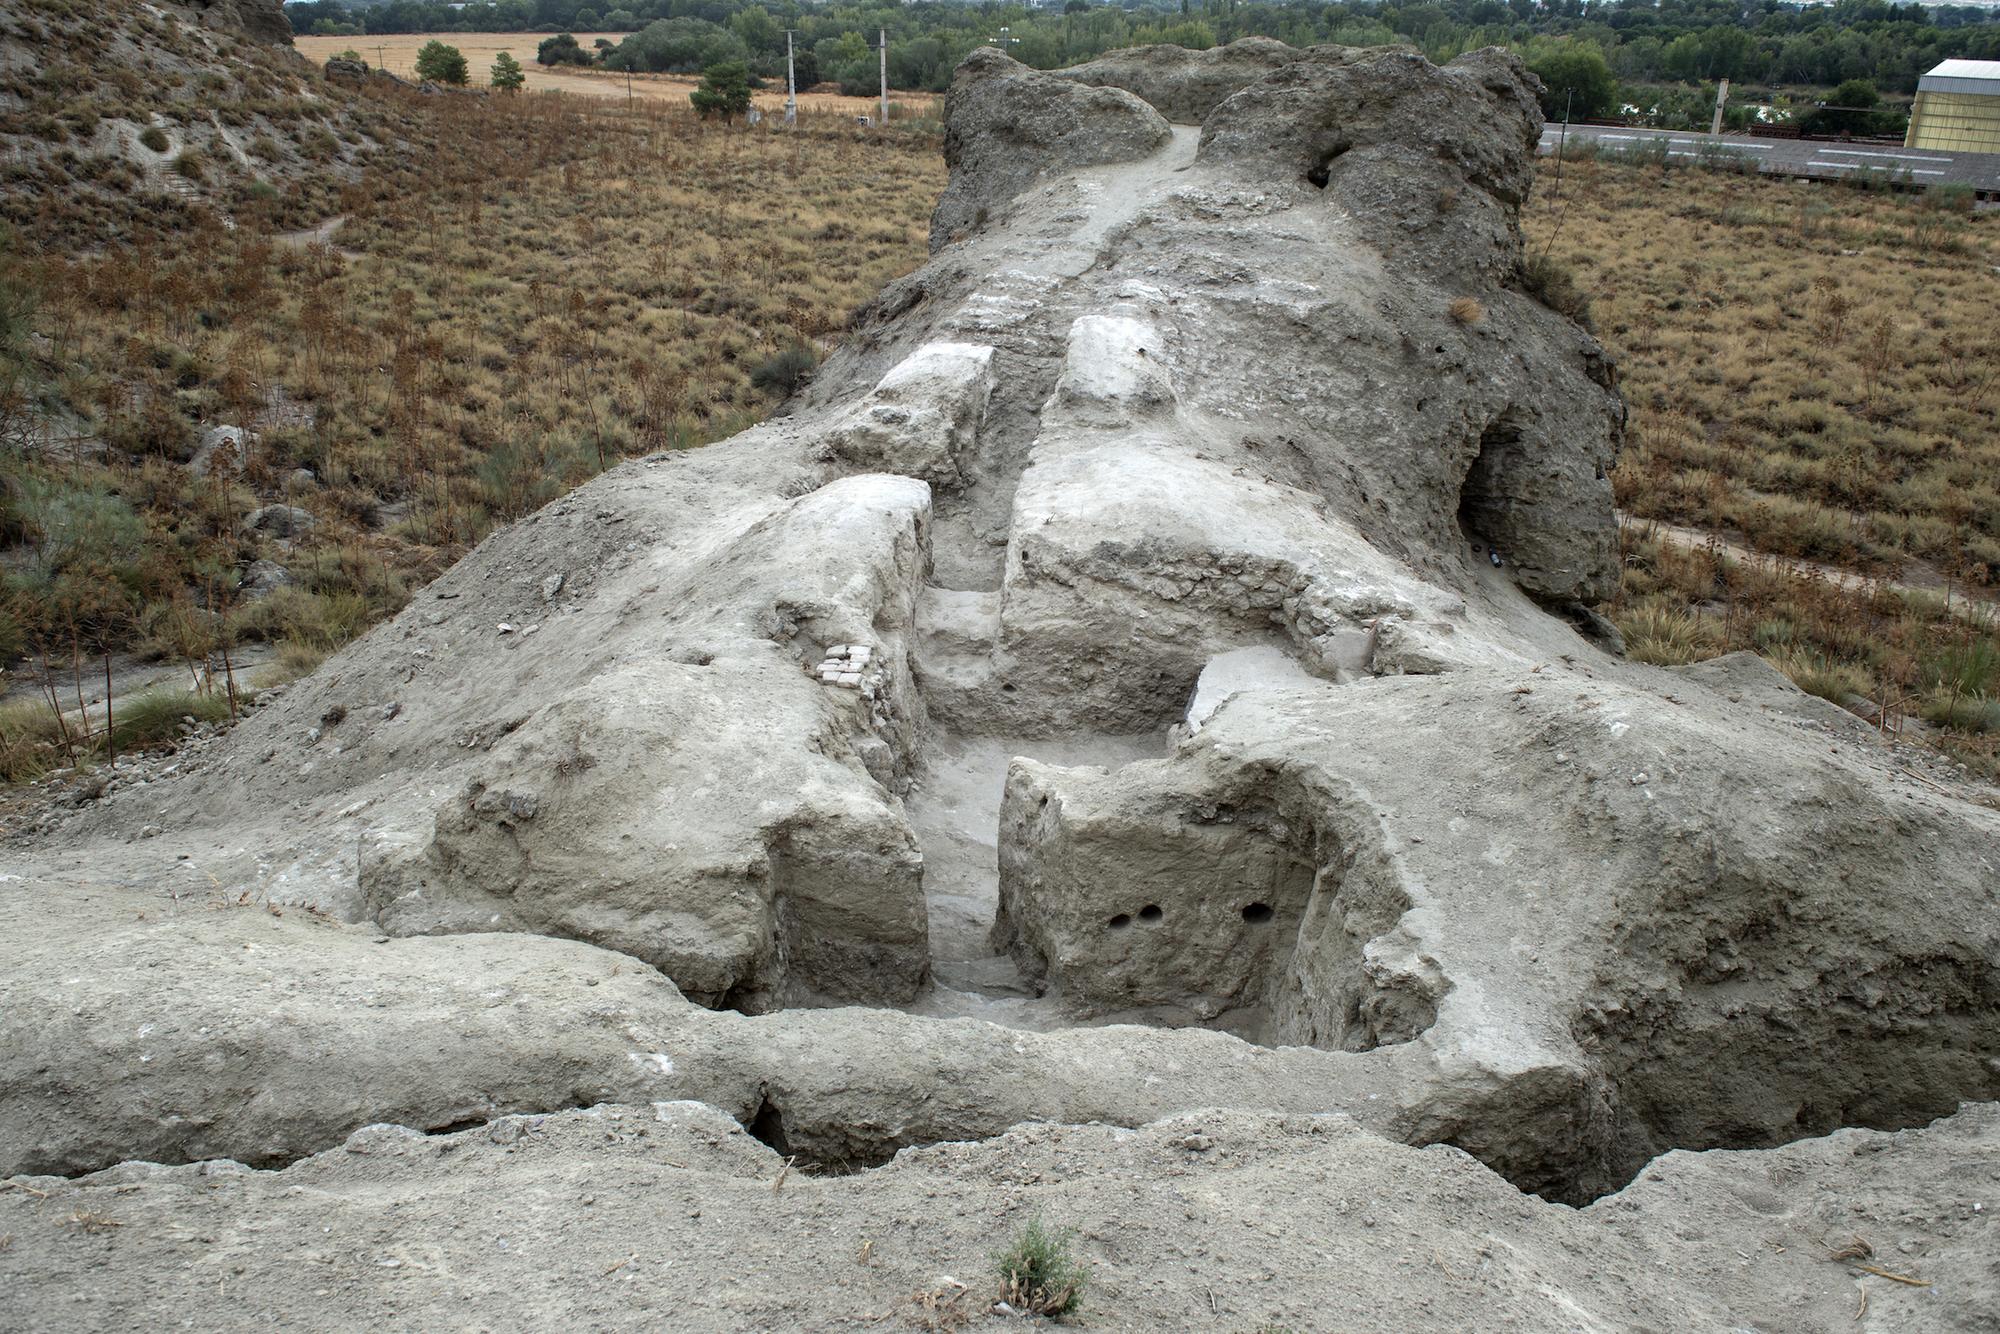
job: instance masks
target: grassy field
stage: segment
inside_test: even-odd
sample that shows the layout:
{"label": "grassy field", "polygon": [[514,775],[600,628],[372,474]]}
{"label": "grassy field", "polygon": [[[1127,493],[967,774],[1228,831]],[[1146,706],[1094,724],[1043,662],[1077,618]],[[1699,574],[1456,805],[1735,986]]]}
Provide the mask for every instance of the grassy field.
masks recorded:
{"label": "grassy field", "polygon": [[[298,37],[294,43],[300,52],[318,63],[352,48],[372,66],[414,80],[416,52],[433,38],[457,48],[468,60],[470,83],[486,85],[496,54],[508,50],[523,67],[529,91],[548,91],[601,98],[663,100],[683,107],[699,80],[690,76],[659,74],[623,74],[571,66],[544,67],[535,63],[535,52],[547,33],[448,33],[383,35],[371,37]],[[819,93],[799,93],[800,109],[849,116],[874,115],[879,107],[875,98]],[[928,92],[892,92],[892,119],[905,112],[912,117],[935,116],[940,97]],[[766,111],[781,111],[786,100],[782,80],[753,94],[753,103]],[[578,43],[588,51],[600,37],[615,43],[626,33],[575,33]]]}
{"label": "grassy field", "polygon": [[[1597,333],[1618,356],[1631,414],[1629,443],[1613,477],[1619,503],[1631,516],[1708,529],[1770,559],[1743,559],[1715,545],[1690,545],[1637,522],[1628,525],[1627,575],[1615,615],[1640,658],[1677,663],[1745,646],[1765,653],[1807,688],[1840,701],[1863,695],[1889,726],[1912,714],[1944,725],[1967,758],[1991,769],[2000,722],[2000,645],[1988,600],[2000,578],[2000,293],[1993,223],[1952,192],[1912,194],[1766,180],[1710,170],[1583,161],[1564,163],[1560,190],[1547,162],[1527,222],[1531,256],[1553,256],[1591,300]],[[1820,566],[1867,575],[1863,582],[1829,577]]]}
{"label": "grassy field", "polygon": [[[298,672],[384,615],[486,533],[630,455],[718,439],[760,419],[841,332],[852,309],[924,257],[928,210],[943,181],[935,127],[878,134],[839,116],[806,114],[796,132],[702,124],[684,107],[547,97],[419,99],[437,119],[438,151],[402,158],[342,192],[343,224],[322,239],[205,225],[173,252],[117,248],[92,256],[10,255],[0,276],[42,341],[13,343],[13,447],[0,452],[0,545],[13,549],[0,604],[0,653],[12,662],[13,712],[0,719],[0,775],[19,779],[67,755],[36,692],[108,652],[197,661],[249,640],[282,644],[287,668]],[[248,446],[200,459],[203,429],[221,423],[251,428]],[[245,526],[254,510],[276,503],[306,511],[305,532]],[[242,579],[272,566],[286,586],[253,600]]]}

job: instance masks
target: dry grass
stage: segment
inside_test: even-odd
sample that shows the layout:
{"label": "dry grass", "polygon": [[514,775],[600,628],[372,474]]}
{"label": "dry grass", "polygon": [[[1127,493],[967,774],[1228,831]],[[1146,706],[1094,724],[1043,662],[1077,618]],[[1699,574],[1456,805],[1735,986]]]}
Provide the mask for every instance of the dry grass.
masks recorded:
{"label": "dry grass", "polygon": [[[629,77],[615,72],[571,66],[544,67],[535,62],[536,50],[549,33],[492,33],[397,34],[360,37],[301,36],[294,40],[298,51],[318,63],[351,48],[372,66],[414,80],[416,52],[433,38],[455,47],[467,58],[470,83],[485,86],[496,54],[507,50],[523,65],[528,91],[558,92],[587,97],[665,101],[683,108],[700,80],[693,76],[635,73]],[[877,114],[876,98],[802,92],[797,97],[801,110],[850,117]],[[941,98],[932,92],[891,90],[892,120],[902,113],[914,118],[935,117]],[[753,94],[753,104],[768,112],[783,110],[785,95],[781,80]],[[576,40],[588,52],[600,36],[616,44],[626,33],[575,33]]]}
{"label": "dry grass", "polygon": [[[271,236],[246,216],[232,232],[207,219],[170,251],[139,247],[17,260],[13,267],[38,293],[33,327],[49,341],[24,353],[37,387],[13,424],[30,447],[0,453],[0,538],[33,554],[0,585],[0,644],[68,659],[70,642],[194,659],[246,638],[276,641],[294,670],[358,634],[487,533],[628,456],[726,437],[766,415],[778,394],[752,383],[758,367],[836,342],[853,308],[924,258],[927,214],[943,179],[934,132],[868,132],[839,117],[806,115],[795,132],[702,124],[685,108],[550,97],[422,98],[407,93],[441,145],[373,170],[338,201],[348,220],[331,239]],[[258,433],[240,464],[198,476],[188,464],[207,423],[251,425]],[[251,508],[276,502],[308,509],[316,524],[293,546],[242,531]],[[281,564],[297,584],[250,606],[234,590],[253,559]]]}
{"label": "dry grass", "polygon": [[1991,222],[1924,198],[1692,170],[1623,166],[1587,161],[1567,163],[1563,201],[1555,205],[1547,172],[1527,221],[1531,251],[1567,263],[1591,301],[1599,334],[1620,357],[1633,428],[1616,480],[1622,506],[1637,515],[1740,533],[1757,550],[1835,562],[1849,568],[2000,585],[2000,323],[1993,319],[1995,247]]}
{"label": "dry grass", "polygon": [[2000,579],[2000,330],[1993,316],[1994,227],[1953,198],[1804,185],[1727,173],[1586,161],[1566,163],[1560,201],[1547,163],[1526,223],[1531,261],[1570,277],[1590,302],[1598,334],[1618,357],[1631,412],[1629,443],[1613,478],[1620,505],[1632,515],[1714,530],[1753,552],[1812,561],[1862,578],[1667,541],[1641,523],[1627,525],[1625,587],[1611,610],[1636,658],[1681,663],[1744,647],[1758,650],[1807,690],[1845,704],[1862,696],[1888,728],[1918,717],[1936,724],[1958,757],[1990,774],[2000,771],[2000,674],[1992,667],[2000,642],[1987,596]]}

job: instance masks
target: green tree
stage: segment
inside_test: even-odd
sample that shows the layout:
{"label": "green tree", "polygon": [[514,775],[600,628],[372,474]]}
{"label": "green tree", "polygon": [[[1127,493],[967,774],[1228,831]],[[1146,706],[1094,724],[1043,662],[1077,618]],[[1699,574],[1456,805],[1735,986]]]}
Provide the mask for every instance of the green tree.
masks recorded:
{"label": "green tree", "polygon": [[516,92],[524,85],[525,75],[521,65],[506,51],[500,51],[491,68],[491,87],[504,92]]}
{"label": "green tree", "polygon": [[704,71],[701,85],[689,95],[691,102],[704,119],[718,114],[726,121],[747,111],[751,100],[747,66],[739,60],[708,66]]}
{"label": "green tree", "polygon": [[1881,98],[1872,80],[1856,78],[1843,81],[1826,101],[1801,118],[1802,127],[1810,134],[1866,134],[1890,128],[1876,110]]}
{"label": "green tree", "polygon": [[1618,83],[1601,49],[1590,42],[1563,41],[1546,44],[1530,52],[1527,64],[1545,86],[1541,98],[1544,116],[1559,120],[1567,112],[1571,119],[1594,119],[1607,115],[1618,106]]}
{"label": "green tree", "polygon": [[1872,109],[1880,103],[1880,96],[1873,82],[1867,79],[1850,79],[1843,82],[1837,87],[1829,104],[1841,108],[1862,109]]}
{"label": "green tree", "polygon": [[582,49],[572,34],[565,32],[547,38],[540,42],[536,56],[537,63],[546,66],[553,66],[562,64],[585,65],[590,64],[590,55]]}
{"label": "green tree", "polygon": [[433,38],[421,48],[416,58],[415,69],[421,79],[438,84],[465,85],[468,81],[468,65],[466,59],[458,49]]}
{"label": "green tree", "polygon": [[753,54],[765,52],[782,53],[784,45],[783,29],[760,5],[739,11],[731,18],[729,26]]}

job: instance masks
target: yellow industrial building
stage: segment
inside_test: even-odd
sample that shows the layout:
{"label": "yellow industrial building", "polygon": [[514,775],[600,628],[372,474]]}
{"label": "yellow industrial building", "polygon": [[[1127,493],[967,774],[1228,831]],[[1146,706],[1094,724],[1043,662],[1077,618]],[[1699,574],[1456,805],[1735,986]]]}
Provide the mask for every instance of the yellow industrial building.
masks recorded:
{"label": "yellow industrial building", "polygon": [[2000,153],[2000,62],[1954,59],[1943,62],[1921,77],[1906,136],[1906,147],[1967,152]]}

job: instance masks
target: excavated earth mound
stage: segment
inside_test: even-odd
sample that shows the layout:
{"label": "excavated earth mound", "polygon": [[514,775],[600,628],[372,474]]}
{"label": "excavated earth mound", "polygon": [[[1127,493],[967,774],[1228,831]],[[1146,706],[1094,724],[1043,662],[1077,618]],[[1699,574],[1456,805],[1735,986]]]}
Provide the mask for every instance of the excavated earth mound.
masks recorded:
{"label": "excavated earth mound", "polygon": [[1080,1320],[1103,1328],[1847,1328],[1993,1328],[2000,1128],[2000,1051],[2000,812],[1749,656],[1673,671],[1630,665],[1591,606],[1618,581],[1609,481],[1625,414],[1603,349],[1522,289],[1519,218],[1540,125],[1532,76],[1496,50],[1433,66],[1416,54],[1255,43],[1199,54],[1152,47],[1047,75],[981,49],[954,81],[931,262],[888,288],[788,413],[717,447],[628,463],[490,540],[382,626],[169,778],[120,784],[0,876],[0,1112],[0,1272],[30,1325],[268,1324],[311,1308],[331,1323],[827,1328],[901,1315],[939,1328],[989,1307],[993,1241],[1036,1210],[1073,1225],[1096,1278]]}

